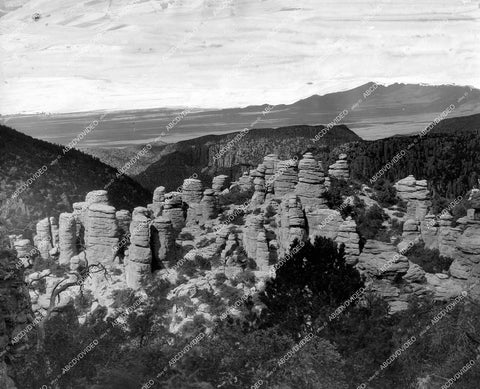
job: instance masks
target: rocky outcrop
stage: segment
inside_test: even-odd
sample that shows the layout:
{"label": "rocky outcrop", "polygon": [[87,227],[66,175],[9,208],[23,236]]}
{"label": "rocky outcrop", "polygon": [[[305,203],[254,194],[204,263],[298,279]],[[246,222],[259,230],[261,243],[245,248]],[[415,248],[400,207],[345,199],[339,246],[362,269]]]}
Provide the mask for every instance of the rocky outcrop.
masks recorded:
{"label": "rocky outcrop", "polygon": [[421,237],[424,243],[426,248],[431,249],[438,249],[438,240],[437,236],[438,232],[438,224],[436,216],[432,214],[426,214],[425,219],[420,222],[420,227]]}
{"label": "rocky outcrop", "polygon": [[438,231],[438,247],[440,255],[452,258],[457,256],[456,242],[461,234],[461,230],[458,228],[452,226],[453,217],[447,212],[443,212],[440,217]]}
{"label": "rocky outcrop", "polygon": [[424,219],[431,204],[430,201],[430,195],[427,186],[426,180],[416,180],[414,176],[412,175],[398,181],[394,186],[396,189],[398,197],[407,202],[407,217],[420,221]]}
{"label": "rocky outcrop", "polygon": [[187,203],[189,206],[193,204],[198,204],[201,200],[203,191],[202,186],[202,182],[198,179],[190,178],[184,180],[182,187],[182,198],[183,202]]}
{"label": "rocky outcrop", "polygon": [[[136,207],[132,215],[132,221],[130,225],[130,245],[127,252],[126,269],[126,280],[128,287],[135,290],[140,288],[146,284],[151,278],[152,270],[152,252],[150,246],[150,220],[147,208],[141,207]],[[160,251],[158,247],[158,256]]]}
{"label": "rocky outcrop", "polygon": [[96,190],[88,193],[87,194],[85,199],[85,203],[89,206],[93,204],[108,204],[108,192],[105,190]]}
{"label": "rocky outcrop", "polygon": [[334,164],[330,165],[328,171],[328,175],[337,179],[349,180],[350,176],[349,171],[349,167],[346,154],[340,154],[337,161]]}
{"label": "rocky outcrop", "polygon": [[228,188],[230,179],[229,176],[225,175],[218,175],[213,178],[212,183],[212,189],[214,193],[218,195],[219,194],[224,190]]}
{"label": "rocky outcrop", "polygon": [[217,198],[213,189],[206,189],[203,194],[203,197],[200,204],[202,219],[201,217],[203,223],[208,220],[216,218],[218,214],[218,203]]}
{"label": "rocky outcrop", "polygon": [[162,216],[167,217],[171,222],[176,234],[180,232],[185,225],[185,221],[184,212],[182,206],[182,198],[178,193],[172,192],[165,195],[165,202],[163,211]]}
{"label": "rocky outcrop", "polygon": [[308,207],[304,210],[309,228],[309,236],[313,238],[320,236],[335,240],[338,235],[338,233],[340,226],[343,223],[343,219],[338,211],[326,208],[327,209],[322,209],[316,208]]}
{"label": "rocky outcrop", "polygon": [[392,280],[397,280],[408,272],[409,262],[405,256],[397,252],[397,249],[392,244],[374,240],[368,240],[365,245],[362,252],[359,257],[358,268],[364,272],[370,277],[380,278]]}
{"label": "rocky outcrop", "polygon": [[409,219],[404,222],[402,236],[405,241],[416,241],[419,239],[420,233],[419,227],[420,223],[416,220],[412,219]]}
{"label": "rocky outcrop", "polygon": [[121,238],[125,236],[129,233],[129,228],[131,221],[132,216],[131,215],[130,211],[126,210],[118,210],[115,215],[117,222],[119,237]]}
{"label": "rocky outcrop", "polygon": [[150,209],[151,209],[153,217],[156,217],[161,215],[163,210],[165,198],[165,187],[163,186],[159,186],[154,190],[152,202]]}
{"label": "rocky outcrop", "polygon": [[461,218],[457,222],[462,226],[463,232],[458,238],[456,242],[456,246],[458,254],[450,267],[450,272],[454,277],[475,282],[480,281],[480,221],[465,218]]}
{"label": "rocky outcrop", "polygon": [[76,241],[77,237],[76,232],[76,222],[75,218],[72,213],[61,213],[59,219],[59,249],[60,253],[59,258],[59,263],[64,265],[68,265],[72,257],[77,254]]}
{"label": "rocky outcrop", "polygon": [[359,244],[360,237],[356,231],[357,226],[354,220],[349,216],[343,223],[341,223],[338,230],[338,234],[335,240],[339,245],[344,243],[345,247],[345,259],[348,264],[354,265],[358,262],[358,258],[360,253]]}
{"label": "rocky outcrop", "polygon": [[326,208],[326,202],[323,197],[326,191],[325,182],[325,178],[321,163],[317,162],[311,153],[306,153],[299,162],[298,167],[298,182],[295,188],[295,193],[299,198],[303,206],[312,206]]}
{"label": "rocky outcrop", "polygon": [[259,205],[264,203],[266,194],[265,179],[265,166],[261,163],[252,173],[254,188],[254,192],[253,196],[251,200],[252,205]]}
{"label": "rocky outcrop", "polygon": [[38,248],[41,258],[45,259],[49,258],[51,249],[53,248],[52,241],[51,233],[50,222],[49,218],[44,218],[37,223],[36,228],[36,235],[34,239],[34,245]]}
{"label": "rocky outcrop", "polygon": [[298,180],[298,168],[297,170],[298,162],[296,159],[290,159],[292,160],[280,161],[276,164],[278,168],[274,175],[267,178],[267,174],[265,177],[265,180],[267,188],[267,192],[269,191],[272,185],[273,185],[275,197],[277,198],[281,198],[286,195],[294,193]]}
{"label": "rocky outcrop", "polygon": [[263,223],[264,223],[264,219],[263,215],[256,215],[250,214],[246,216],[245,229],[243,235],[243,245],[246,253],[249,258],[255,258],[257,250],[257,237],[260,232],[264,232],[264,228]]}
{"label": "rocky outcrop", "polygon": [[154,269],[156,269],[168,267],[175,262],[176,258],[175,241],[175,233],[170,219],[163,217],[158,217],[153,220],[151,232],[152,237],[151,242],[152,242],[153,258]]}
{"label": "rocky outcrop", "polygon": [[278,223],[279,227],[279,235],[278,239],[280,243],[279,251],[279,255],[282,256],[288,253],[294,241],[302,242],[306,240],[307,238],[306,222],[305,217],[300,200],[295,194],[288,194],[281,202],[279,210],[279,218]]}
{"label": "rocky outcrop", "polygon": [[13,245],[19,259],[24,258],[28,259],[38,252],[33,246],[30,240],[28,239],[15,239],[13,243]]}
{"label": "rocky outcrop", "polygon": [[[85,241],[87,258],[90,263],[99,263],[108,264],[113,262],[116,254],[116,248],[119,242],[115,208],[102,202],[92,202],[88,208],[85,223]],[[99,200],[104,197],[99,196],[90,196],[94,200]]]}

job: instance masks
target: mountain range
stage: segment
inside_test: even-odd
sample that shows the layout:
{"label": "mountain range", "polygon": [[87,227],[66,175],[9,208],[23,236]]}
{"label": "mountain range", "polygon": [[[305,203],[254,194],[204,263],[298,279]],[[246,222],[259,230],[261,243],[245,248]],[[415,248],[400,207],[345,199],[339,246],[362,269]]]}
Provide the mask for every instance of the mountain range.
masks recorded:
{"label": "mountain range", "polygon": [[[291,104],[250,106],[246,107],[217,110],[205,110],[189,108],[191,112],[181,115],[185,108],[164,108],[110,112],[79,144],[79,148],[122,148],[128,146],[142,146],[155,139],[168,143],[172,143],[211,134],[223,134],[239,131],[245,128],[275,128],[294,125],[345,124],[363,139],[373,140],[400,134],[409,134],[421,131],[431,123],[452,104],[456,107],[447,117],[455,117],[480,113],[480,90],[464,86],[446,85],[433,86],[416,84],[395,84],[384,86],[370,82],[353,89],[327,94],[322,96],[314,95]],[[3,116],[4,123],[31,136],[56,143],[67,144],[90,123],[99,118],[103,112],[84,112],[65,114],[46,114]],[[177,123],[167,131],[166,127],[172,123]]]}

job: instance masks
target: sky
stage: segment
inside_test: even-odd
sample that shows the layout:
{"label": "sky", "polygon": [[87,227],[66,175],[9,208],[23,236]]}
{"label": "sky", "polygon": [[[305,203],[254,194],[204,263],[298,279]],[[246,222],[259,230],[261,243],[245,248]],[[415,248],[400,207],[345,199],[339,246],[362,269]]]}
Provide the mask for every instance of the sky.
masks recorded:
{"label": "sky", "polygon": [[114,110],[167,107],[227,108],[259,104],[287,104],[312,95],[350,89],[371,81],[389,85],[394,82],[480,86],[480,0],[384,0],[380,1],[344,0],[21,0],[0,0],[0,114],[47,112],[72,112],[109,109]]}

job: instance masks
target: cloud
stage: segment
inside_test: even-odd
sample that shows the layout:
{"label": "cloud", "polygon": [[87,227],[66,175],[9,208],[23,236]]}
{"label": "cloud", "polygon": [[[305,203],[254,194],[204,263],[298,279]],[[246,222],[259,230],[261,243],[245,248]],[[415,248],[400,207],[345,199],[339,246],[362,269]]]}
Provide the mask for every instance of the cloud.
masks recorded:
{"label": "cloud", "polygon": [[[24,111],[75,111],[97,109],[121,109],[174,106],[224,107],[269,103],[288,103],[313,94],[321,94],[357,86],[371,80],[479,85],[478,67],[479,61],[476,38],[480,31],[478,3],[453,0],[439,0],[434,3],[424,0],[379,1],[374,7],[371,2],[299,0],[293,8],[288,0],[187,1],[183,0],[117,0],[109,4],[103,1],[55,0],[44,1],[32,0],[20,8],[10,7],[10,11],[0,19],[2,67],[0,106],[3,114]],[[40,12],[43,16],[36,24],[30,19],[33,12]],[[469,66],[457,66],[468,58]]]}

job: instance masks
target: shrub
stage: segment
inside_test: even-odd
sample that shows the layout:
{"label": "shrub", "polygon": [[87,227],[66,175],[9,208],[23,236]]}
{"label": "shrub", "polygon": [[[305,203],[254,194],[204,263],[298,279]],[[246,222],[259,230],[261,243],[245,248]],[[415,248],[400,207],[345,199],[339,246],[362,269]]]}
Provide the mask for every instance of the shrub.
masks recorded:
{"label": "shrub", "polygon": [[247,269],[242,272],[238,274],[235,278],[238,283],[244,283],[245,285],[250,287],[255,285],[255,277],[254,273],[251,270]]}
{"label": "shrub", "polygon": [[396,190],[390,182],[381,178],[380,180],[376,181],[373,187],[374,193],[373,198],[383,207],[389,207],[397,204],[401,201],[396,194]]}
{"label": "shrub", "polygon": [[383,209],[376,205],[374,205],[366,210],[360,208],[355,216],[355,220],[357,224],[357,230],[361,238],[360,242],[361,250],[366,240],[371,239],[376,239],[383,240],[387,239],[385,233],[385,227],[383,226],[383,222],[388,219],[388,218]]}
{"label": "shrub", "polygon": [[334,209],[340,207],[344,200],[344,198],[349,196],[354,195],[354,191],[348,184],[345,180],[339,180],[331,177],[331,181],[330,186],[328,190],[325,194],[325,199],[327,200],[327,204],[330,208]]}
{"label": "shrub", "polygon": [[221,206],[234,204],[232,205],[239,205],[243,204],[251,199],[253,195],[254,191],[252,190],[246,191],[242,191],[238,186],[234,186],[227,193],[219,195],[219,205]]}
{"label": "shrub", "polygon": [[414,263],[422,267],[422,269],[429,273],[440,273],[448,270],[453,260],[452,258],[441,256],[438,249],[429,249],[424,247],[424,244],[418,243],[411,248],[406,254],[409,260]]}

